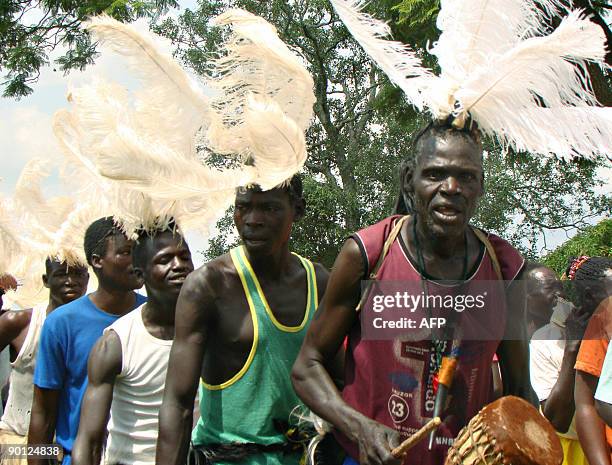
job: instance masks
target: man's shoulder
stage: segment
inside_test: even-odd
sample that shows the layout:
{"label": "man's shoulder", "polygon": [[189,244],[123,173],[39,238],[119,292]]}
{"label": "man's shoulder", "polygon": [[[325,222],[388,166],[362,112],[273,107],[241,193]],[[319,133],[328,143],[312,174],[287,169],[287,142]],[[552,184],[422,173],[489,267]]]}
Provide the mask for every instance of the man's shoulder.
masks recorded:
{"label": "man's shoulder", "polygon": [[549,323],[536,330],[533,334],[531,340],[531,345],[544,346],[557,346],[561,343],[564,344],[565,340],[565,336],[562,330],[559,326],[553,323]]}
{"label": "man's shoulder", "polygon": [[483,231],[492,247],[499,263],[504,280],[511,281],[517,277],[523,268],[525,263],[525,260],[521,253],[512,245],[506,240],[490,232]]}
{"label": "man's shoulder", "polygon": [[31,320],[32,313],[33,309],[26,309],[22,310],[9,310],[3,313],[0,317],[0,323],[6,328],[10,328],[15,331],[19,330],[20,331],[27,327]]}
{"label": "man's shoulder", "polygon": [[83,315],[83,311],[91,308],[92,306],[91,300],[89,299],[88,295],[85,295],[73,301],[59,307],[50,313],[45,320],[45,326],[50,327],[48,326],[64,323],[68,324],[74,321]]}
{"label": "man's shoulder", "polygon": [[391,215],[371,225],[361,229],[355,232],[353,236],[358,235],[356,236],[362,237],[366,235],[370,235],[375,234],[380,235],[384,235],[386,231],[390,230],[397,219],[402,217],[402,215]]}
{"label": "man's shoulder", "polygon": [[227,284],[227,279],[239,276],[231,258],[230,253],[226,253],[204,264],[189,274],[184,285],[185,292],[198,293],[216,292],[222,290]]}
{"label": "man's shoulder", "polygon": [[105,332],[110,329],[114,329],[117,327],[122,327],[132,322],[141,318],[143,308],[146,304],[146,300],[136,307],[131,311],[121,316],[110,325],[104,330]]}

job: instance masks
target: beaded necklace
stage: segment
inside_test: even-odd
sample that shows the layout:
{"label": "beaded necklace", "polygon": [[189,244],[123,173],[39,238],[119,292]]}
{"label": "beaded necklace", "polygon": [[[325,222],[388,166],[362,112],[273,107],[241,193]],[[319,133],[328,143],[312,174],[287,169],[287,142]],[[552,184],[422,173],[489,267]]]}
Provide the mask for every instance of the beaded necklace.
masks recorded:
{"label": "beaded necklace", "polygon": [[[426,298],[428,295],[428,280],[425,276],[427,273],[421,246],[417,232],[417,217],[415,214],[413,224],[413,230],[414,240],[417,258],[417,263],[423,294]],[[435,355],[436,365],[436,372],[434,376],[434,384],[437,385],[439,371],[444,353],[447,352],[447,339],[436,339],[432,339],[432,344]],[[464,234],[464,252],[462,268],[462,277],[459,281],[462,288],[467,279],[468,269],[468,250],[467,231]],[[452,347],[450,350],[450,356],[456,357],[458,355],[459,347]],[[427,307],[428,317],[432,317],[431,316]],[[452,322],[453,318],[448,320]],[[433,388],[436,390],[437,386]]]}

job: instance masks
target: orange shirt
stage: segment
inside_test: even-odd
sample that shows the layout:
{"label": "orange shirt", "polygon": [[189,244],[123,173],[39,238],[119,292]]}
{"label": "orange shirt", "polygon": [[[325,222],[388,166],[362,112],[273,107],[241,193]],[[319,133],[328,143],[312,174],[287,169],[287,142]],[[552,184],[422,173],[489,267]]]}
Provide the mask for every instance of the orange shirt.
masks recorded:
{"label": "orange shirt", "polygon": [[[581,343],[575,366],[575,369],[588,373],[599,378],[612,334],[612,297],[608,297],[597,308],[590,320]],[[606,425],[605,428],[606,438],[609,446],[612,447],[612,428]]]}

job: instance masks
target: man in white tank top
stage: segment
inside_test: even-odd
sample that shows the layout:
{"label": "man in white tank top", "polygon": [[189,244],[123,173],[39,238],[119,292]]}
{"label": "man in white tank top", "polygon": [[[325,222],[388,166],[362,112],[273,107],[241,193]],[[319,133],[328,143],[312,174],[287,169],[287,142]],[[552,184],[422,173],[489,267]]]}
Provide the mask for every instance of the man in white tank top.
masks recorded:
{"label": "man in white tank top", "polygon": [[[42,278],[43,285],[49,289],[49,301],[32,309],[5,312],[0,318],[0,351],[9,346],[10,351],[11,368],[9,393],[5,411],[0,422],[0,444],[26,444],[33,394],[33,376],[40,331],[47,315],[58,307],[81,297],[86,292],[89,275],[86,266],[71,266],[47,258],[45,265],[46,271]],[[25,455],[21,462],[16,459],[8,462],[12,464],[26,463]]]}
{"label": "man in white tank top", "polygon": [[[177,232],[166,230],[160,232],[140,235],[133,251],[134,270],[144,278],[148,299],[147,303],[121,318],[107,328],[92,350],[88,365],[89,383],[83,400],[79,430],[72,454],[72,465],[98,465],[103,455],[103,464],[116,465],[151,465],[155,463],[155,451],[158,427],[158,414],[161,407],[168,360],[174,334],[174,322],[176,302],[184,280],[193,269],[190,251],[183,237]],[[103,449],[107,421],[109,433],[104,454]]]}

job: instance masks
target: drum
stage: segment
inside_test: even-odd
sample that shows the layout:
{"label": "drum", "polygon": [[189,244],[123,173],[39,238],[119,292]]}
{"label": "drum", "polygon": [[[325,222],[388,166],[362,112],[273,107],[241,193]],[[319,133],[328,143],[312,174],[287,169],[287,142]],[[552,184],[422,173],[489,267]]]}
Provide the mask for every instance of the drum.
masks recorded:
{"label": "drum", "polygon": [[509,396],[497,400],[483,408],[459,433],[446,458],[445,465],[561,465],[564,457],[560,442],[552,425],[531,404],[517,397]]}

